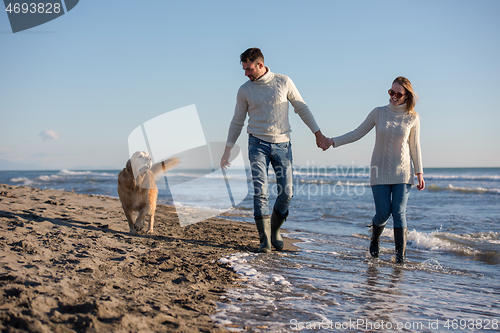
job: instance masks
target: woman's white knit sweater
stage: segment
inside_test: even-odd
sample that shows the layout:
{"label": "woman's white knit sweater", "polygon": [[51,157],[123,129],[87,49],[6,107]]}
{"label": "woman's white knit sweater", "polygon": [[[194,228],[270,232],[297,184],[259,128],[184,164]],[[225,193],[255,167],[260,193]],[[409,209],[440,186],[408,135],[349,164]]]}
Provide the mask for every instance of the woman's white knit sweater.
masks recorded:
{"label": "woman's white knit sweater", "polygon": [[299,93],[292,80],[285,75],[274,73],[267,68],[267,72],[258,79],[254,81],[248,81],[239,88],[237,95],[237,102],[233,118],[230,125],[226,146],[233,147],[241,132],[247,115],[249,116],[247,132],[258,138],[267,142],[275,143],[286,142],[290,140],[291,128],[288,115],[290,102],[294,108],[295,113],[297,113],[314,134],[319,128],[311,112]]}
{"label": "woman's white knit sweater", "polygon": [[359,127],[352,131],[341,136],[332,138],[334,142],[334,147],[338,147],[358,140],[364,137],[375,125],[376,131],[376,140],[371,160],[370,185],[389,184],[414,184],[414,179],[411,161],[416,174],[423,172],[420,144],[420,123],[418,114],[414,113],[408,113],[404,104],[396,106],[390,104],[386,106],[375,108],[367,117]]}

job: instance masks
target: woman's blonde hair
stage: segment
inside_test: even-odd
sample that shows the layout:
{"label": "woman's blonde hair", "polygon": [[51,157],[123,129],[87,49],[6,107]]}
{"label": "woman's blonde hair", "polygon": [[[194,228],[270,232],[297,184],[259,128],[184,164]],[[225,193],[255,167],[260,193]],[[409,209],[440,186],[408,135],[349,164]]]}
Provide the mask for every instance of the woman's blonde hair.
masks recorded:
{"label": "woman's blonde hair", "polygon": [[418,99],[418,95],[414,91],[411,82],[406,78],[402,76],[398,76],[393,82],[393,83],[397,83],[403,87],[407,96],[406,102],[406,110],[410,113],[416,112],[414,110],[416,103]]}

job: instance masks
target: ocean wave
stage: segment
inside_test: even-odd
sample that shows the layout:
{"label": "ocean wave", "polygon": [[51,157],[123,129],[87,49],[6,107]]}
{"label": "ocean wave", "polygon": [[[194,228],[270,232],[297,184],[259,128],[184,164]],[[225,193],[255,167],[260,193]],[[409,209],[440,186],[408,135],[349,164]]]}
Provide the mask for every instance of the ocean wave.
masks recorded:
{"label": "ocean wave", "polygon": [[52,179],[53,178],[52,174],[51,176],[43,175],[44,176],[39,176],[38,179],[44,181],[48,181]]}
{"label": "ocean wave", "polygon": [[12,178],[10,181],[14,183],[22,183],[24,185],[28,185],[32,184],[32,181],[26,177],[15,177],[17,178]]}
{"label": "ocean wave", "polygon": [[219,179],[225,179],[223,178],[234,180],[246,180],[249,178],[245,175],[247,174],[232,175],[231,173],[226,173],[226,176],[218,174],[216,174],[210,173],[212,174],[208,174],[204,177],[208,178]]}
{"label": "ocean wave", "polygon": [[500,253],[498,247],[500,240],[500,233],[494,232],[486,232],[466,234],[456,234],[439,231],[435,231],[430,233],[424,233],[413,230],[409,232],[407,238],[410,246],[426,250],[435,251],[449,252],[470,257],[474,257],[474,260],[480,260],[492,264],[496,264],[500,263]]}
{"label": "ocean wave", "polygon": [[361,182],[349,182],[351,181],[344,182],[337,180],[312,179],[311,180],[303,179],[299,179],[298,182],[302,184],[306,184],[325,185],[348,186],[358,186],[369,187],[371,183]]}
{"label": "ocean wave", "polygon": [[90,171],[71,171],[64,169],[63,169],[59,171],[59,174],[64,175],[85,175],[93,173]]}
{"label": "ocean wave", "polygon": [[472,176],[460,175],[434,175],[430,174],[432,175],[425,175],[425,179],[428,180],[438,180],[469,181],[500,181],[500,175],[487,175],[489,176],[483,175]]}
{"label": "ocean wave", "polygon": [[500,244],[500,233],[491,231],[487,232],[482,232],[467,234],[445,234],[445,235],[457,241],[472,243],[487,244]]}
{"label": "ocean wave", "polygon": [[63,169],[59,171],[58,175],[67,176],[85,176],[89,175],[103,177],[117,177],[117,174],[113,174],[104,172],[88,171],[71,171],[64,169]]}
{"label": "ocean wave", "polygon": [[190,173],[182,172],[176,173],[168,172],[166,175],[167,179],[171,177],[171,178],[180,177],[187,178],[191,178],[195,179],[201,177],[212,179],[223,179],[225,178],[235,180],[245,180],[249,179],[245,176],[241,175],[233,175],[230,173],[226,173],[226,177],[223,176],[225,175],[210,173],[206,173],[208,174],[197,172]]}
{"label": "ocean wave", "polygon": [[435,231],[430,233],[424,233],[413,230],[408,233],[407,239],[410,244],[414,247],[433,251],[437,250],[441,251],[464,252],[469,254],[473,254],[475,250],[473,248],[469,247],[460,246],[440,237],[443,233],[439,231]]}
{"label": "ocean wave", "polygon": [[33,172],[29,172],[24,176],[10,178],[10,182],[17,185],[34,187],[62,189],[69,188],[69,190],[74,190],[80,188],[83,192],[81,193],[92,193],[92,191],[101,192],[103,188],[99,187],[94,187],[91,189],[85,188],[86,185],[81,185],[79,184],[101,183],[106,184],[115,182],[117,178],[117,174],[108,173],[106,172],[84,171],[69,171],[64,169],[57,172],[51,171]]}
{"label": "ocean wave", "polygon": [[463,193],[487,194],[500,194],[500,189],[490,189],[479,187],[462,187],[454,186],[450,184],[448,186],[444,187],[438,186],[434,184],[427,186],[427,189],[432,192],[436,192],[445,191]]}
{"label": "ocean wave", "polygon": [[[428,233],[412,230],[408,232],[407,239],[409,245],[416,248],[433,251],[456,252],[471,255],[477,254],[490,250],[492,246],[495,246],[500,243],[500,232],[492,232],[494,231],[465,234],[457,234],[445,232],[441,230],[436,230]],[[381,236],[393,239],[393,229],[386,227]]]}

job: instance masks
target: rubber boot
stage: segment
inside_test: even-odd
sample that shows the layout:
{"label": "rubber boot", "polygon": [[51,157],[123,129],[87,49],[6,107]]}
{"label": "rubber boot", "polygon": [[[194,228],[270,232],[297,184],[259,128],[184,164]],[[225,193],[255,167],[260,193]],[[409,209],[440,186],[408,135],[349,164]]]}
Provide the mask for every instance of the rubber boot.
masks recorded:
{"label": "rubber boot", "polygon": [[263,218],[256,218],[255,221],[258,231],[259,235],[260,245],[258,252],[265,253],[271,252],[271,220],[268,216]]}
{"label": "rubber boot", "polygon": [[379,238],[383,231],[385,226],[380,227],[374,224],[372,226],[372,235],[370,244],[370,248],[369,248],[371,256],[374,258],[378,258],[379,256]]}
{"label": "rubber boot", "polygon": [[394,228],[395,249],[396,251],[396,263],[401,264],[405,263],[405,257],[407,238],[407,228]]}
{"label": "rubber boot", "polygon": [[280,214],[274,209],[271,218],[271,242],[275,249],[279,251],[283,250],[284,244],[283,239],[280,233],[280,229],[284,222],[285,222],[286,218],[288,215],[288,211],[286,212],[286,216],[284,216],[284,217]]}

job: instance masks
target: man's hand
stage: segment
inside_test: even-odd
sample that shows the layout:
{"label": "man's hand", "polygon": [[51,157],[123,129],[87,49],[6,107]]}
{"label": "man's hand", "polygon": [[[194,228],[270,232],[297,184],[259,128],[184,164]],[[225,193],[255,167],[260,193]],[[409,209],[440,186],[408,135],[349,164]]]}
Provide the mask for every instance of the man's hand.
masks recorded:
{"label": "man's hand", "polygon": [[314,133],[316,137],[316,143],[318,147],[325,151],[331,146],[333,142],[330,142],[331,138],[330,140],[324,136],[321,132],[321,130],[318,130],[318,131]]}
{"label": "man's hand", "polygon": [[221,159],[220,165],[222,169],[225,169],[231,165],[229,162],[229,160],[231,152],[231,147],[226,146],[225,149],[225,150]]}

